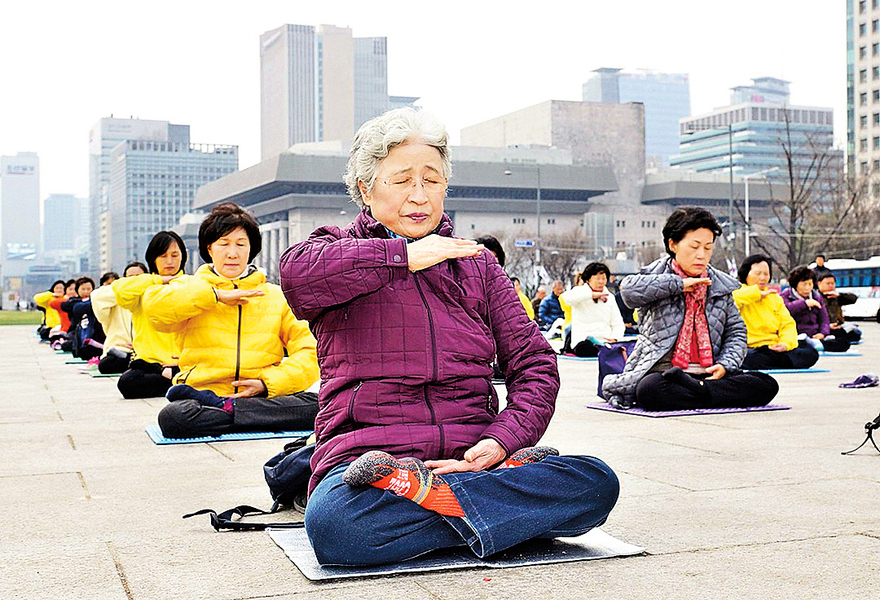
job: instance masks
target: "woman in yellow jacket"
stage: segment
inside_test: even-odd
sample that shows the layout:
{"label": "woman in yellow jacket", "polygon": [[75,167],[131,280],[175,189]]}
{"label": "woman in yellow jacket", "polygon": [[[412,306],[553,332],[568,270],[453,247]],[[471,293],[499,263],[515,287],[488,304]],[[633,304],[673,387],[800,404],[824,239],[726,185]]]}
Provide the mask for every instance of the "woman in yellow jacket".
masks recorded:
{"label": "woman in yellow jacket", "polygon": [[738,275],[743,287],[733,292],[733,297],[746,325],[748,333],[748,353],[742,364],[742,368],[747,370],[800,369],[811,367],[819,358],[818,352],[808,342],[799,342],[796,324],[778,293],[768,286],[771,276],[771,259],[762,255],[748,256],[738,270]]}
{"label": "woman in yellow jacket", "polygon": [[179,333],[181,346],[179,363],[180,370],[166,396],[171,402],[159,413],[159,424],[166,438],[196,437],[248,430],[312,430],[318,409],[317,395],[304,391],[318,380],[319,372],[316,355],[316,341],[305,322],[294,317],[279,286],[267,283],[264,274],[250,263],[262,248],[259,226],[253,217],[235,204],[225,203],[216,207],[203,221],[199,234],[200,255],[207,261],[189,280],[149,288],[144,297],[145,312],[158,330]]}
{"label": "woman in yellow jacket", "polygon": [[61,323],[61,317],[57,310],[49,306],[49,302],[54,298],[59,298],[63,296],[65,292],[65,283],[62,279],[53,283],[49,290],[35,294],[34,298],[34,302],[44,313],[43,321],[41,325],[38,329],[38,333],[43,340],[48,340],[50,331]]}
{"label": "woman in yellow jacket", "polygon": [[[133,329],[131,312],[117,305],[115,293],[111,284],[103,284],[90,295],[90,299],[94,315],[103,328],[106,336],[103,346],[103,350],[98,367],[98,371],[103,374],[121,374],[127,370],[131,361],[131,354],[133,346]],[[147,273],[147,268],[143,263],[137,262],[127,264],[123,272],[123,277],[134,277],[141,274]]]}
{"label": "woman in yellow jacket", "polygon": [[143,306],[143,297],[148,288],[165,286],[173,280],[184,280],[188,278],[181,270],[187,259],[186,248],[182,240],[176,233],[169,231],[160,231],[150,241],[145,254],[146,263],[151,272],[131,277],[124,277],[113,282],[112,286],[118,306],[131,312],[133,332],[133,350],[131,365],[119,378],[117,386],[124,398],[131,399],[164,396],[171,384],[171,379],[178,369],[177,362],[179,353],[176,335],[159,331],[150,322]]}

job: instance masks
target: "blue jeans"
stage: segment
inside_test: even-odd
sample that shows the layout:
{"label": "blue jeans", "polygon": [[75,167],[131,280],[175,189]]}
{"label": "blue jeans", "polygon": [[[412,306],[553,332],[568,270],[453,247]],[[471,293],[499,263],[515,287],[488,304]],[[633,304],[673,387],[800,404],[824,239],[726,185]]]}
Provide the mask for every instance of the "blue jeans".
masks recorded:
{"label": "blue jeans", "polygon": [[368,486],[350,487],[341,480],[348,463],[338,465],[325,476],[310,496],[305,515],[305,527],[319,562],[323,565],[369,565],[401,562],[437,549],[467,546],[481,559],[535,537],[559,537],[579,535],[603,524],[618,498],[619,482],[613,471],[599,459],[580,456],[551,456],[541,462],[505,469],[444,475],[465,514],[464,518],[442,516],[388,491]]}

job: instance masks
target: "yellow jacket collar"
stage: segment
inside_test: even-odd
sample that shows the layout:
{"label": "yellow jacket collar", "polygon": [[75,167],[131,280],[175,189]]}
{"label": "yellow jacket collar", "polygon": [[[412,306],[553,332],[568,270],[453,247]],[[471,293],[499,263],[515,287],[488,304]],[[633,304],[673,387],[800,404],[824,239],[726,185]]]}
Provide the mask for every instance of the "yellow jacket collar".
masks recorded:
{"label": "yellow jacket collar", "polygon": [[215,288],[224,289],[252,289],[266,283],[265,275],[253,264],[249,265],[243,274],[238,278],[231,280],[216,273],[212,264],[205,264],[200,266],[195,275],[205,280]]}

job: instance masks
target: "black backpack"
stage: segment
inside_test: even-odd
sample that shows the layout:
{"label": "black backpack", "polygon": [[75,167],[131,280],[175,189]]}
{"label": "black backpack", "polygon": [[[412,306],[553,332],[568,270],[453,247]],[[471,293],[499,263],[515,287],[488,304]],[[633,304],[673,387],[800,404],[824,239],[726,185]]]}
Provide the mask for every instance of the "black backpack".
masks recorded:
{"label": "black backpack", "polygon": [[283,451],[268,460],[263,467],[264,475],[274,503],[269,511],[264,511],[248,505],[241,505],[219,513],[211,509],[204,509],[182,516],[186,518],[206,514],[210,515],[211,524],[218,533],[222,529],[245,531],[263,530],[268,527],[277,528],[300,528],[304,526],[304,522],[276,523],[258,523],[233,520],[234,515],[241,518],[247,515],[266,515],[278,512],[282,506],[291,506],[304,513],[308,483],[311,476],[310,462],[315,448],[314,444],[306,445],[309,436],[304,436],[285,445]]}

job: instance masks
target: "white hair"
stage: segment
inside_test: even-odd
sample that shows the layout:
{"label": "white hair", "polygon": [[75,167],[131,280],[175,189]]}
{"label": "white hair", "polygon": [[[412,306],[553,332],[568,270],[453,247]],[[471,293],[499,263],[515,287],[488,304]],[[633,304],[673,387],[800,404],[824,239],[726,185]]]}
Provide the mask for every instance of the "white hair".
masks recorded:
{"label": "white hair", "polygon": [[344,181],[353,202],[363,207],[364,199],[357,182],[363,182],[369,192],[374,186],[378,166],[393,147],[412,141],[423,143],[433,147],[439,151],[442,161],[443,176],[448,180],[451,176],[452,168],[448,145],[448,135],[445,127],[431,113],[406,107],[388,111],[364,123],[355,135],[344,177]]}

